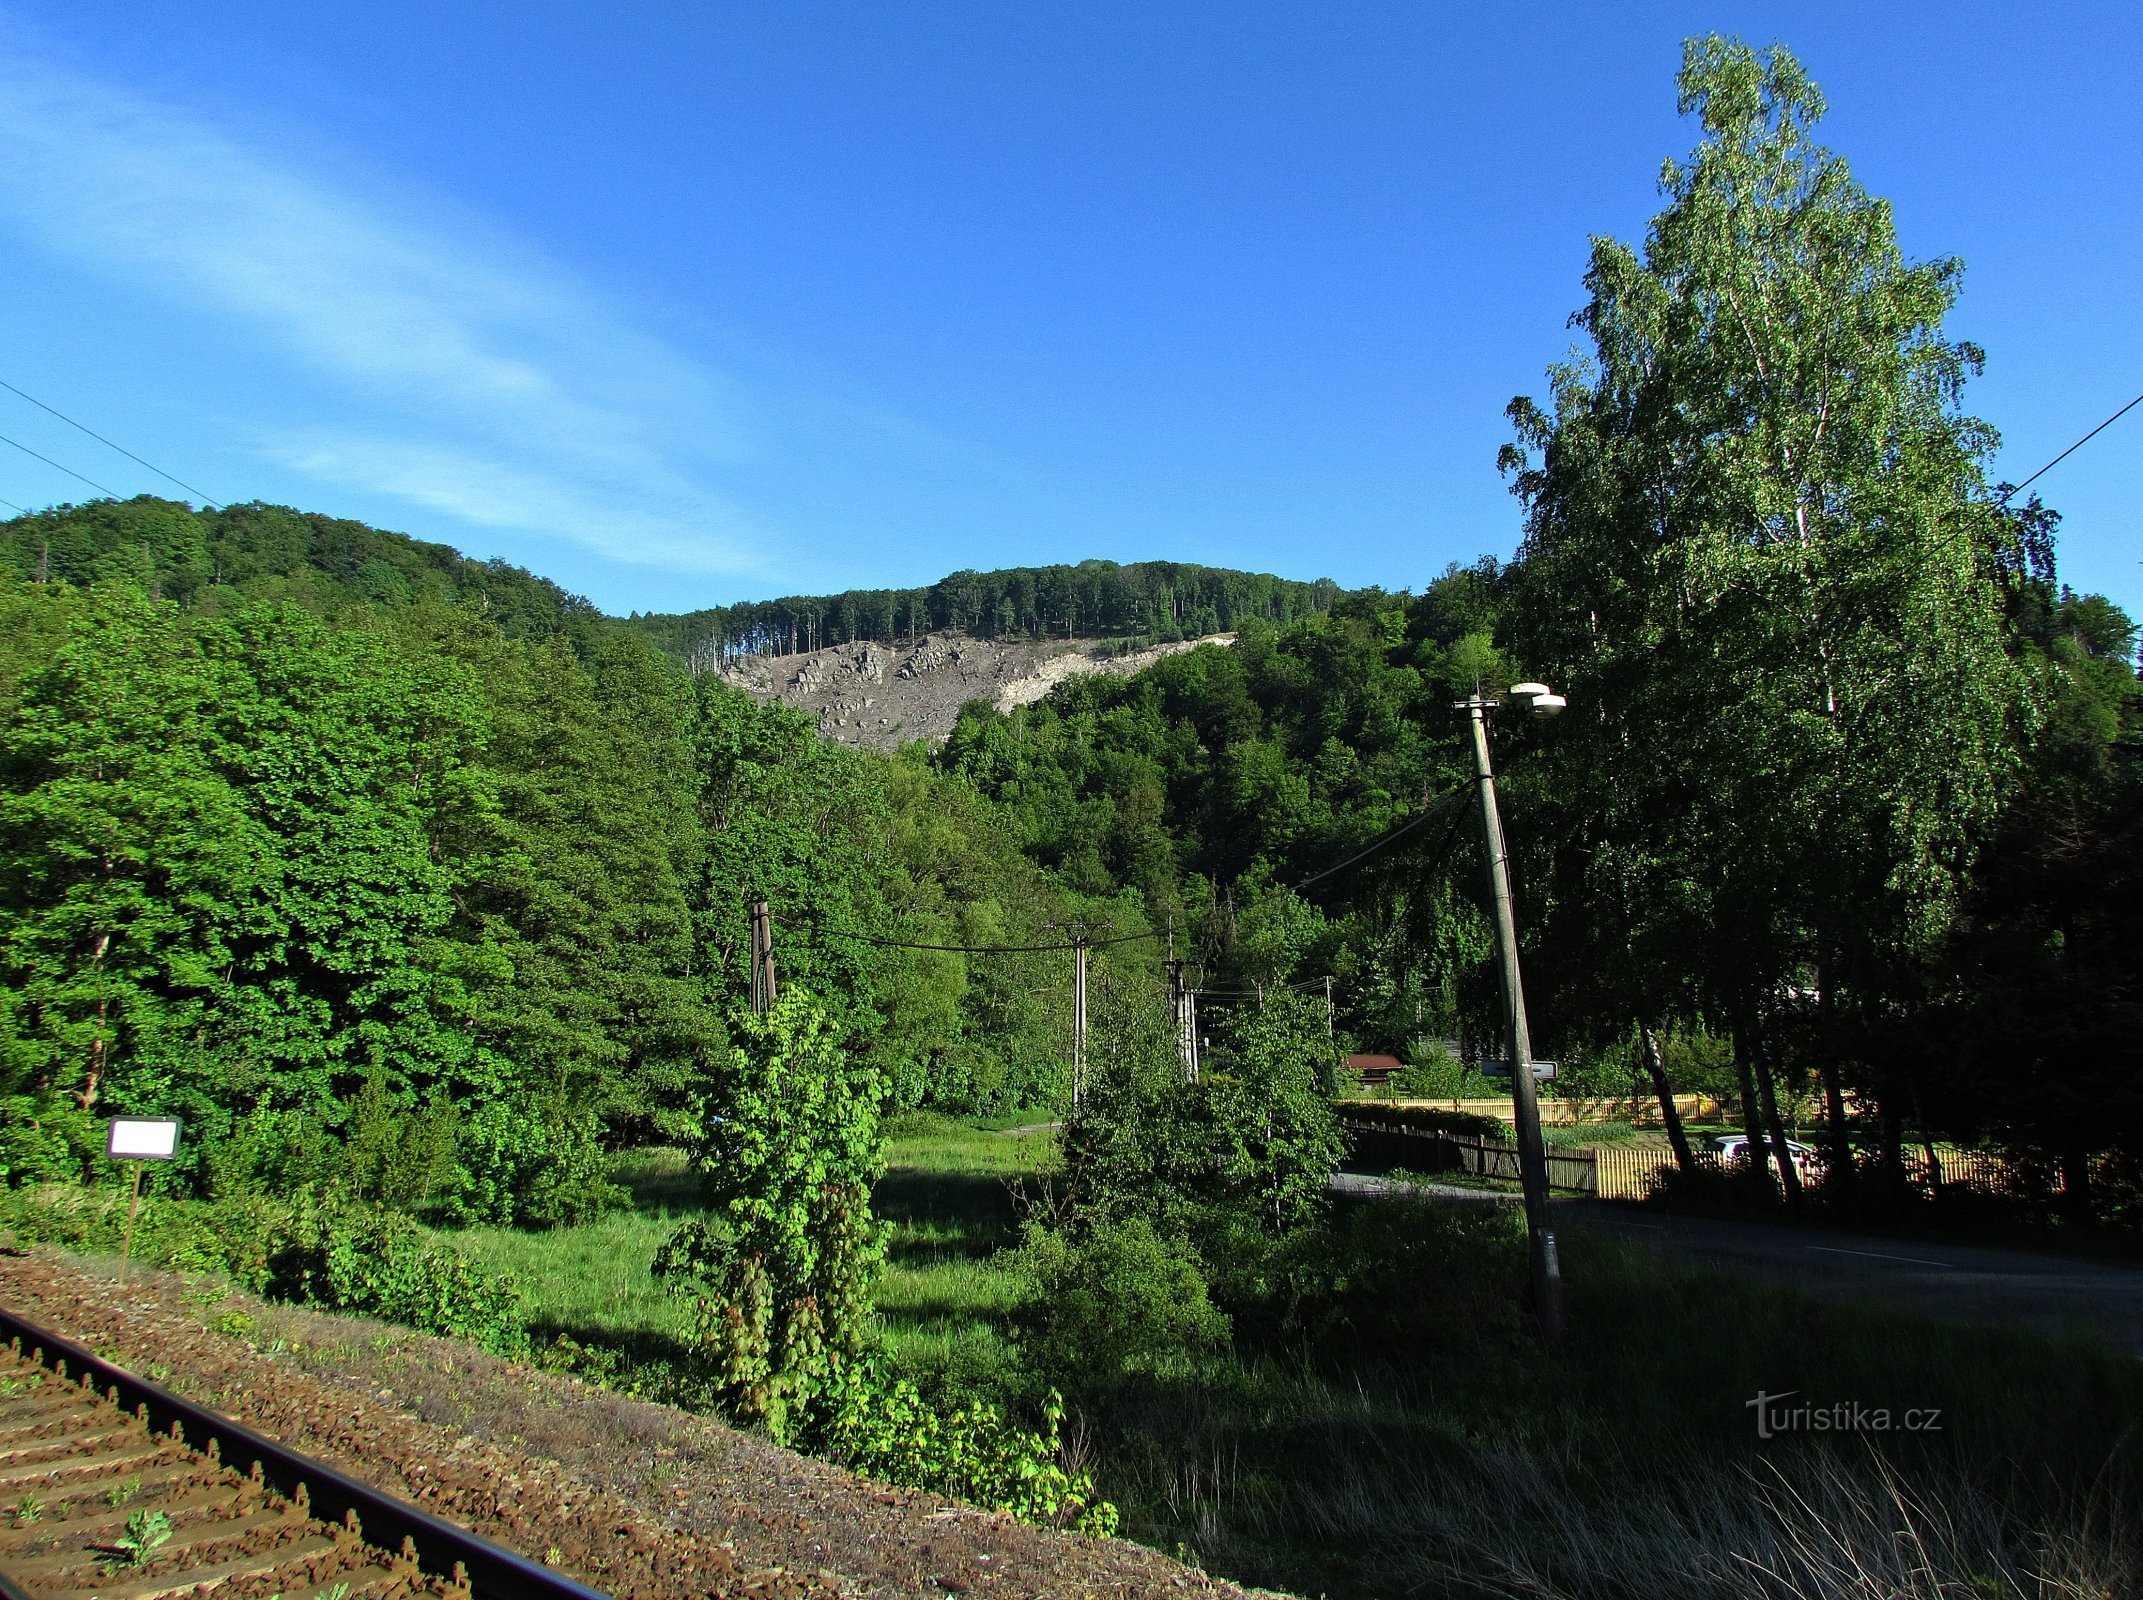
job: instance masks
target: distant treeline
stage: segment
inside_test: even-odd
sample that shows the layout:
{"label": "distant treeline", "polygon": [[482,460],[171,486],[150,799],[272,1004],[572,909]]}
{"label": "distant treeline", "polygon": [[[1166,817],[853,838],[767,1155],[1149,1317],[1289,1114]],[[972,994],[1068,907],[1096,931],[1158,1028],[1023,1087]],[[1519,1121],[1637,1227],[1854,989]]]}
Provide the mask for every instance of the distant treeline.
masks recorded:
{"label": "distant treeline", "polygon": [[636,614],[631,620],[669,653],[697,671],[746,653],[787,653],[864,640],[892,643],[946,628],[989,638],[1126,638],[1173,640],[1235,629],[1249,619],[1281,624],[1328,611],[1342,591],[1331,579],[1306,582],[1237,570],[1171,562],[1118,563],[1092,559],[1078,564],[957,572],[927,587],[849,590],[835,595],[789,597],[706,609],[679,615]]}

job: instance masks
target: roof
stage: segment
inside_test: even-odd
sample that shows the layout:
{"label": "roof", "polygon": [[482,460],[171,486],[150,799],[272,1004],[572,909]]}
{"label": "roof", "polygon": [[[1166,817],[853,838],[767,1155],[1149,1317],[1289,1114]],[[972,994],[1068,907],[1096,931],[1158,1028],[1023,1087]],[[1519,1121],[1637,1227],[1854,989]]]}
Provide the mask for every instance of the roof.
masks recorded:
{"label": "roof", "polygon": [[1402,1069],[1404,1064],[1398,1057],[1388,1054],[1350,1054],[1346,1059],[1345,1066],[1357,1070],[1367,1070],[1382,1069],[1397,1070]]}

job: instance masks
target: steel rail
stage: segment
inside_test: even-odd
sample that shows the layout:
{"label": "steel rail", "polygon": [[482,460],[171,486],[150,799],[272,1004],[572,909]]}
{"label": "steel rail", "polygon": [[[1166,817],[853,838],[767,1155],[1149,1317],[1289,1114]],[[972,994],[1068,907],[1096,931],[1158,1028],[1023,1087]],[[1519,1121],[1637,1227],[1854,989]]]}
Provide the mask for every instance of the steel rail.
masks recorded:
{"label": "steel rail", "polygon": [[[168,1431],[175,1422],[182,1426],[187,1447],[206,1452],[214,1439],[223,1465],[244,1473],[257,1464],[267,1485],[294,1499],[301,1484],[307,1489],[312,1516],[332,1523],[355,1511],[366,1542],[387,1550],[407,1542],[420,1568],[451,1582],[458,1565],[476,1600],[609,1600],[608,1596],[367,1485],[199,1405],[183,1399],[102,1358],[85,1347],[0,1307],[0,1344],[18,1338],[28,1359],[53,1370],[64,1361],[70,1378],[92,1377],[100,1393],[112,1394],[125,1410],[146,1407],[150,1428]],[[27,1600],[2,1578],[0,1600]]]}

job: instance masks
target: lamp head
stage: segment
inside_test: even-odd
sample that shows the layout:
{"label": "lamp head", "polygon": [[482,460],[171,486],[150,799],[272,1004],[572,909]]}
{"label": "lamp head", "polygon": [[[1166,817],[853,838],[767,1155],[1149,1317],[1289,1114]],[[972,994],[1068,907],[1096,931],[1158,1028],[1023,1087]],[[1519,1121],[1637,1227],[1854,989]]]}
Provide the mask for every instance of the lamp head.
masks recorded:
{"label": "lamp head", "polygon": [[1510,686],[1509,695],[1513,701],[1529,701],[1531,713],[1537,718],[1550,718],[1560,713],[1568,704],[1564,697],[1553,693],[1548,685],[1534,680]]}

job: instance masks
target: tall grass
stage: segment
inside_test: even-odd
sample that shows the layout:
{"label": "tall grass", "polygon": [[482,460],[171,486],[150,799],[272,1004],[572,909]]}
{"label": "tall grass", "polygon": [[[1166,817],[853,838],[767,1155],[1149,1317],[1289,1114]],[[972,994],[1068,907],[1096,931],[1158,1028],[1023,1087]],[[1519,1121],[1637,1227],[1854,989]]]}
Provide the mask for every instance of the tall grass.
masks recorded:
{"label": "tall grass", "polygon": [[[2137,1496],[2143,1373],[2095,1348],[1827,1303],[1662,1259],[1604,1236],[1565,1229],[1572,1337],[1550,1353],[1528,1334],[1517,1295],[1524,1268],[1515,1219],[1498,1207],[1390,1199],[1353,1206],[1323,1243],[1348,1289],[1321,1316],[1239,1313],[1237,1345],[1188,1376],[1085,1389],[1066,1436],[1139,1539],[1245,1581],[1346,1600],[1413,1595],[1509,1600],[2101,1600],[2143,1592]],[[1009,1395],[1054,1380],[1021,1369],[1006,1334],[1023,1283],[1000,1252],[1018,1237],[1010,1186],[1050,1162],[1050,1138],[916,1115],[889,1123],[888,1168],[875,1199],[891,1235],[878,1312],[897,1362],[931,1384]],[[683,1311],[647,1273],[656,1246],[697,1204],[696,1186],[673,1152],[622,1165],[634,1209],[583,1227],[542,1234],[472,1229],[458,1243],[485,1264],[517,1272],[540,1328],[658,1367],[683,1330]],[[1747,1402],[1760,1390],[1889,1409],[1940,1407],[1940,1433],[1757,1437]]]}
{"label": "tall grass", "polygon": [[[1054,1156],[1048,1132],[998,1131],[927,1113],[888,1119],[886,1171],[874,1194],[875,1209],[888,1228],[888,1254],[876,1301],[883,1332],[897,1363],[911,1375],[983,1389],[998,1387],[1004,1352],[1000,1330],[1017,1293],[1017,1281],[996,1256],[1018,1233],[1008,1184],[1041,1170]],[[505,1228],[470,1228],[452,1235],[462,1252],[485,1267],[515,1273],[539,1340],[567,1339],[583,1349],[608,1353],[623,1374],[642,1369],[651,1380],[681,1355],[692,1318],[689,1305],[667,1291],[651,1272],[655,1253],[680,1223],[700,1213],[698,1185],[681,1152],[656,1148],[622,1157],[610,1176],[633,1195],[630,1207],[576,1227],[534,1232]],[[1038,1117],[1005,1118],[1013,1130],[1031,1127]]]}

